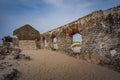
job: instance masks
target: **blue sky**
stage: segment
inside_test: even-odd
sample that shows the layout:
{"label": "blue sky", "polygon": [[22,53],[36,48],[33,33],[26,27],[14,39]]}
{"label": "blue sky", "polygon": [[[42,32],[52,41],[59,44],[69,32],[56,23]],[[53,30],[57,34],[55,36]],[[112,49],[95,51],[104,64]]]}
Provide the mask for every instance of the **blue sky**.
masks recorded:
{"label": "blue sky", "polygon": [[41,33],[43,33],[50,30],[66,24],[77,19],[86,15],[96,10],[103,10],[116,6],[120,5],[120,0],[0,0],[0,38],[2,38],[4,36],[11,35],[13,34],[13,30],[22,26],[26,24],[29,24],[39,31]]}

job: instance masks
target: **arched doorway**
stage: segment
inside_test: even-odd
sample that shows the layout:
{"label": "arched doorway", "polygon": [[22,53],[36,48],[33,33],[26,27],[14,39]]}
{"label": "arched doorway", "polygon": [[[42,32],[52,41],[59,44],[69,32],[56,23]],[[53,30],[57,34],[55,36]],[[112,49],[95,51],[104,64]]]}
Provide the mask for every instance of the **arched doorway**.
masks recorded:
{"label": "arched doorway", "polygon": [[44,43],[44,47],[47,47],[48,45],[48,44],[45,38]]}
{"label": "arched doorway", "polygon": [[53,39],[53,49],[57,50],[58,49],[57,38],[55,36]]}

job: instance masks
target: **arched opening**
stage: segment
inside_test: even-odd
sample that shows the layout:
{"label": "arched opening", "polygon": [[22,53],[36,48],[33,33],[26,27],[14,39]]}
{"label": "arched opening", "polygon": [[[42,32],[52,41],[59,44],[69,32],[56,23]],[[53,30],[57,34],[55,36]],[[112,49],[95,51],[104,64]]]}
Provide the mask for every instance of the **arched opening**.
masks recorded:
{"label": "arched opening", "polygon": [[57,38],[55,36],[53,39],[53,49],[56,50],[58,49]]}
{"label": "arched opening", "polygon": [[82,35],[80,35],[80,32],[82,32],[77,29],[73,29],[69,31],[69,35],[71,39],[71,48],[74,54],[75,53],[80,53],[82,42]]}
{"label": "arched opening", "polygon": [[82,36],[80,34],[76,33],[72,35],[72,41],[71,48],[74,54],[75,53],[80,53],[82,42]]}
{"label": "arched opening", "polygon": [[77,42],[82,43],[82,36],[80,34],[76,33],[77,34],[74,34],[72,38],[73,38],[73,42]]}
{"label": "arched opening", "polygon": [[45,39],[44,41],[44,46],[47,47],[48,45],[47,41]]}
{"label": "arched opening", "polygon": [[57,38],[55,36],[53,39],[53,43],[56,43],[57,42]]}

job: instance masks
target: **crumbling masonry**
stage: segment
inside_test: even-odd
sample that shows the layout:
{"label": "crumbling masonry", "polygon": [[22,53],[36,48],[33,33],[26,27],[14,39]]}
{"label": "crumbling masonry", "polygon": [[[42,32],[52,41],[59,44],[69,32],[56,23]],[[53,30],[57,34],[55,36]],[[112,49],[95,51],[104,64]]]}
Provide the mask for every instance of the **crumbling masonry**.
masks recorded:
{"label": "crumbling masonry", "polygon": [[106,54],[111,52],[118,53],[120,52],[120,6],[116,7],[103,11],[102,10],[96,11],[90,14],[75,21],[60,27],[45,33],[41,34],[41,47],[44,48],[45,46],[45,41],[44,43],[45,39],[48,44],[47,48],[53,48],[53,38],[55,38],[56,36],[57,40],[58,50],[67,51],[65,52],[70,52],[71,50],[70,46],[71,46],[73,39],[72,41],[72,36],[77,33],[78,33],[83,36],[82,37],[83,41],[82,40],[82,44],[83,42],[81,52],[86,53],[95,53],[102,52]]}
{"label": "crumbling masonry", "polygon": [[96,11],[90,14],[75,21],[65,25],[52,30],[47,32],[40,35],[40,42],[41,48],[45,48],[45,40],[47,43],[47,48],[49,49],[53,48],[53,39],[56,38],[57,38],[57,42],[56,42],[58,46],[58,50],[61,50],[67,52],[71,52],[71,45],[73,40],[72,36],[77,33],[81,35],[83,40],[82,42],[82,46],[81,53],[90,53],[88,54],[97,53],[101,53],[101,52],[105,54],[114,53],[120,53],[120,6],[119,6],[103,11],[102,10]]}

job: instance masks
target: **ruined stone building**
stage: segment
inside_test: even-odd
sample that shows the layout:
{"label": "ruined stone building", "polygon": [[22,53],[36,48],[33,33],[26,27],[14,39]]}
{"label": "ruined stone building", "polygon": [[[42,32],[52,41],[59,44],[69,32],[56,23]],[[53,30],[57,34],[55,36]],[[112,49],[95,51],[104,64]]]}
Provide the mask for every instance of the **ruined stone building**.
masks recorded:
{"label": "ruined stone building", "polygon": [[39,31],[38,31],[31,26],[27,24],[23,26],[15,30],[14,29],[13,35],[16,35],[17,36],[19,40],[32,40],[39,39],[40,38],[40,34]]}
{"label": "ruined stone building", "polygon": [[88,52],[89,54],[98,53],[109,54],[120,53],[120,6],[118,6],[107,10],[101,11],[103,10],[96,11],[81,18],[68,24],[64,25],[50,31],[44,33],[40,35],[39,32],[34,29],[28,25],[26,25],[14,31],[14,35],[15,35],[21,40],[33,40],[39,37],[40,41],[41,48],[45,48],[46,46],[49,50],[50,49],[54,47],[53,43],[53,39],[55,38],[57,39],[56,43],[57,45],[57,49],[60,50],[70,53],[71,53],[71,45],[73,41],[73,35],[78,33],[79,34],[82,36],[82,42],[81,49],[81,53],[87,54]]}
{"label": "ruined stone building", "polygon": [[35,42],[36,38],[38,41],[40,39],[40,35],[39,31],[38,31],[31,26],[27,24],[13,31],[13,34],[18,37],[19,41],[19,47],[22,49],[36,49],[36,45]]}

